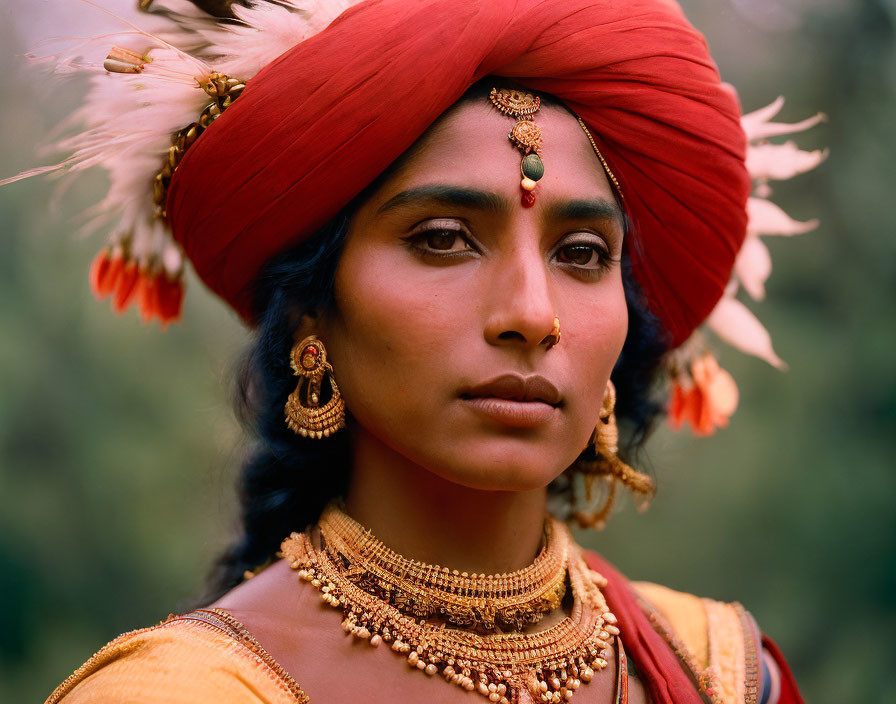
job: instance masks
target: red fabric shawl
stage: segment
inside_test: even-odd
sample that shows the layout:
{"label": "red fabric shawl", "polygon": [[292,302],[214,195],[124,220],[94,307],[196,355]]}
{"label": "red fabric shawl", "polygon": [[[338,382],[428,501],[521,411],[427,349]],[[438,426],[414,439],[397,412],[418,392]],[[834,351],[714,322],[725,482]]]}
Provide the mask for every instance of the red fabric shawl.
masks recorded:
{"label": "red fabric shawl", "polygon": [[634,243],[630,248],[634,272],[674,345],[680,344],[707,316],[723,292],[746,229],[745,205],[750,183],[744,162],[746,145],[736,95],[720,78],[703,39],[671,0],[368,0],[346,11],[325,30],[290,49],[252,78],[242,96],[196,141],[175,172],[167,203],[172,229],[203,281],[252,324],[258,311],[252,311],[252,283],[265,261],[312,235],[403,152],[472,84],[486,75],[507,76],[535,90],[555,95],[589,124],[621,185],[626,207],[634,223]]}
{"label": "red fabric shawl", "polygon": [[[585,555],[588,565],[607,579],[607,585],[603,590],[609,608],[618,618],[624,629],[623,640],[627,656],[634,662],[639,673],[644,677],[651,700],[655,704],[704,704],[704,700],[669,644],[653,627],[641,608],[626,578],[600,556],[587,550]],[[804,704],[789,666],[775,643],[763,633],[762,645],[774,659],[781,672],[781,691],[777,704]]]}

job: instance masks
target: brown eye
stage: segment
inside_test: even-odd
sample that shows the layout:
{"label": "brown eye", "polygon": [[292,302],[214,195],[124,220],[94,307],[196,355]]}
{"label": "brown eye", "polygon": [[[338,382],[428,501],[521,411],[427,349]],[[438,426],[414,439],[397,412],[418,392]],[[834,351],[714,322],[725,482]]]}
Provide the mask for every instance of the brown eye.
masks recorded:
{"label": "brown eye", "polygon": [[457,232],[445,230],[435,230],[427,233],[425,241],[428,247],[434,250],[447,251],[453,248],[459,236]]}
{"label": "brown eye", "polygon": [[601,259],[601,254],[595,246],[588,244],[573,244],[562,247],[558,252],[558,259],[561,263],[570,264],[586,268],[595,268],[600,265]]}
{"label": "brown eye", "polygon": [[470,241],[468,231],[463,225],[452,219],[435,219],[428,221],[409,236],[404,239],[417,253],[434,257],[448,257],[465,256],[476,251]]}

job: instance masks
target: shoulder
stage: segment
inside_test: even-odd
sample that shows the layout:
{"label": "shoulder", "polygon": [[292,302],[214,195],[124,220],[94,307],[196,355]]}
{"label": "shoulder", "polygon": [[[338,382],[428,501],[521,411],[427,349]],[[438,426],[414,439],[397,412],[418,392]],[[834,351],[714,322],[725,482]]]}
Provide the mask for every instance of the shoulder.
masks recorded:
{"label": "shoulder", "polygon": [[301,689],[294,685],[248,634],[228,618],[227,613],[211,610],[199,610],[180,616],[173,616],[159,625],[126,633],[110,642],[89,659],[52,693],[45,704],[114,703],[142,704],[146,703],[185,704],[200,701],[218,701],[239,704],[282,704],[308,701]]}
{"label": "shoulder", "polygon": [[761,632],[752,616],[737,602],[723,602],[678,591],[656,584],[645,582],[631,582],[632,587],[653,625],[669,642],[677,654],[692,671],[714,703],[720,704],[763,701],[763,657]]}

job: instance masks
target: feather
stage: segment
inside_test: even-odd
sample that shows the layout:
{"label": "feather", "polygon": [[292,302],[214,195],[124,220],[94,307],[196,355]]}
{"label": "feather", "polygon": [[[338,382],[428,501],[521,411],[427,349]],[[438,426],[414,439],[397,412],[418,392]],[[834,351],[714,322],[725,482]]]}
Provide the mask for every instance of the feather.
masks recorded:
{"label": "feather", "polygon": [[753,179],[762,180],[768,179],[785,180],[813,169],[828,157],[828,149],[808,151],[800,150],[793,141],[787,141],[782,145],[767,143],[751,146],[747,150],[746,164],[749,172]]}
{"label": "feather", "polygon": [[778,114],[783,106],[785,101],[783,96],[779,96],[773,103],[743,116],[741,122],[748,140],[752,142],[772,137],[804,131],[827,119],[825,113],[818,113],[814,116],[792,124],[770,122],[770,120]]}
{"label": "feather", "polygon": [[779,369],[786,369],[786,365],[774,351],[769,333],[761,323],[745,305],[737,299],[724,297],[706,320],[706,326],[727,343],[747,354],[758,357]]}
{"label": "feather", "polygon": [[734,267],[734,276],[748,294],[755,300],[762,300],[765,296],[765,289],[764,284],[771,272],[772,267],[771,258],[766,245],[756,236],[748,235],[736,259]]}
{"label": "feather", "polygon": [[285,0],[281,3],[259,2],[248,7],[233,6],[233,14],[239,22],[230,24],[220,24],[203,34],[207,41],[209,54],[216,57],[215,62],[222,72],[243,79],[251,78],[263,67],[294,46],[324,29],[344,11],[359,0],[309,0],[304,2]]}
{"label": "feather", "polygon": [[747,206],[748,218],[748,232],[755,235],[778,235],[789,236],[803,234],[816,229],[820,222],[816,219],[803,222],[794,220],[787,215],[779,206],[765,199],[753,197],[748,200]]}
{"label": "feather", "polygon": [[184,254],[164,224],[157,219],[152,177],[161,169],[175,133],[196,121],[209,99],[200,83],[215,71],[246,80],[283,52],[326,27],[356,0],[282,0],[232,5],[233,21],[219,22],[196,4],[219,15],[208,3],[183,0],[157,0],[139,25],[90,0],[80,0],[124,25],[122,31],[91,37],[59,38],[42,42],[29,57],[33,63],[47,67],[59,75],[91,75],[90,86],[83,103],[55,132],[47,151],[66,154],[62,161],[34,168],[0,181],[0,186],[37,175],[69,176],[99,165],[109,173],[110,186],[102,199],[84,213],[84,232],[111,226],[109,244],[95,257],[88,279],[96,297],[112,296],[113,309],[120,312],[136,301],[144,321],[157,316],[163,325],[179,317],[183,298]]}

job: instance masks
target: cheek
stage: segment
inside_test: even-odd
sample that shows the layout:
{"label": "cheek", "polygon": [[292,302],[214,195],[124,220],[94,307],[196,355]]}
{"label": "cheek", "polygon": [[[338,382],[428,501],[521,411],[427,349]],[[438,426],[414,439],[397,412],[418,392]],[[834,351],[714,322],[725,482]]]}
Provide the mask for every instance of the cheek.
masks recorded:
{"label": "cheek", "polygon": [[406,427],[408,416],[433,416],[430,406],[439,403],[445,383],[439,372],[442,366],[432,361],[446,358],[457,343],[457,332],[464,328],[459,323],[465,313],[446,293],[421,280],[419,264],[415,266],[404,252],[393,248],[353,248],[349,242],[340,262],[335,283],[337,316],[330,327],[328,347],[336,375],[350,409],[357,419],[374,432]]}
{"label": "cheek", "polygon": [[568,353],[571,357],[570,368],[577,376],[572,386],[580,393],[579,403],[575,405],[581,412],[580,420],[587,426],[593,426],[597,419],[607,382],[624,344],[628,328],[628,314],[621,277],[617,269],[601,286],[606,285],[600,296],[587,305],[580,304],[572,307],[568,328],[570,337],[561,339],[561,344],[568,343]]}

